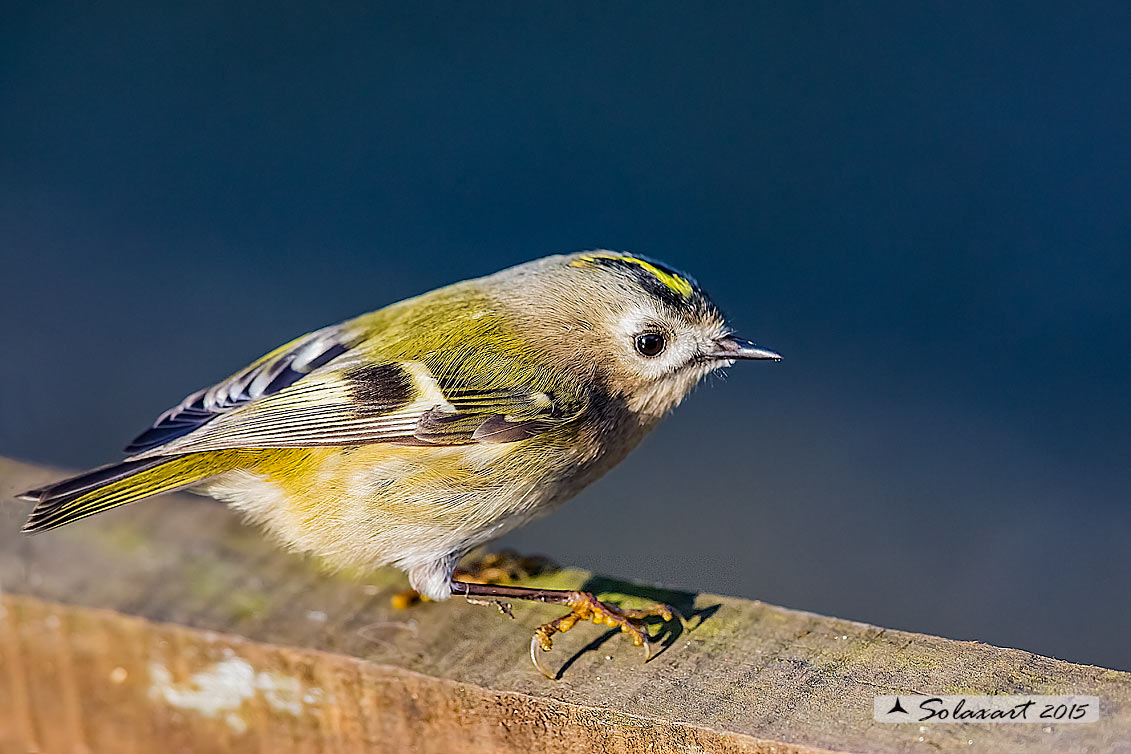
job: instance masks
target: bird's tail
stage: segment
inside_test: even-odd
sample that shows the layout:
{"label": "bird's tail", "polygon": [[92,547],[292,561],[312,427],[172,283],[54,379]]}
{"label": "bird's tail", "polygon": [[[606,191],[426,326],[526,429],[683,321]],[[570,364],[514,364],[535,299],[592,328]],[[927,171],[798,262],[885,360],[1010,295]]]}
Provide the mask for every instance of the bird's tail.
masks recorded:
{"label": "bird's tail", "polygon": [[38,503],[23,528],[24,533],[36,533],[53,529],[97,513],[158,494],[186,487],[233,468],[230,454],[205,452],[185,455],[136,459],[98,468],[47,486],[23,493],[18,498]]}

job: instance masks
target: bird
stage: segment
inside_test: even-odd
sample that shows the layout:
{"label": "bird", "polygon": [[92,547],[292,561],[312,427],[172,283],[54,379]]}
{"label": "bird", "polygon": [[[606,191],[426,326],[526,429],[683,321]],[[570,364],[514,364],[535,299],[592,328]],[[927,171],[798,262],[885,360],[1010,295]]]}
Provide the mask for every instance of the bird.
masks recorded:
{"label": "bird", "polygon": [[315,331],[284,344],[219,383],[192,394],[165,412],[125,448],[125,459],[22,494],[19,498],[36,503],[22,531],[32,535],[165,492],[187,489],[224,502],[289,550],[312,554],[335,568],[393,566],[404,571],[413,589],[433,601],[453,596],[530,600],[567,606],[571,612],[539,627],[530,643],[534,666],[551,679],[536,653],[552,649],[552,636],[588,619],[618,627],[651,657],[646,618],[671,620],[679,614],[666,604],[632,610],[596,600],[590,593],[453,580],[456,564],[466,553],[561,505],[622,460],[705,376],[743,360],[781,360],[779,355],[735,334],[714,302],[693,278],[649,257],[603,249],[543,257],[484,277],[458,282]]}

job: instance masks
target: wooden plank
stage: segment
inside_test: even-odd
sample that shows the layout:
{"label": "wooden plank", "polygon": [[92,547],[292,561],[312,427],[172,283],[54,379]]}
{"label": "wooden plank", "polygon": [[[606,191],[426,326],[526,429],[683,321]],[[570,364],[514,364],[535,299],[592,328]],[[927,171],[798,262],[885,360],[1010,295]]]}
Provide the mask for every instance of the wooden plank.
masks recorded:
{"label": "wooden plank", "polygon": [[[514,620],[459,599],[397,611],[389,598],[407,585],[400,573],[325,574],[309,561],[278,551],[220,506],[188,495],[174,495],[109,513],[50,534],[27,538],[17,533],[29,506],[10,501],[12,494],[55,477],[51,470],[0,460],[0,751],[524,752],[537,750],[733,752],[1128,751],[1131,738],[1131,674],[1076,665],[1015,650],[903,632],[721,596],[657,590],[605,579],[572,569],[537,578],[539,584],[594,590],[616,598],[664,600],[691,615],[692,630],[665,637],[666,650],[645,666],[638,650],[607,630],[582,625],[560,639],[546,662],[565,666],[562,680],[549,682],[531,668],[525,652],[534,627],[557,614],[551,606],[514,604]],[[879,724],[872,720],[873,695],[897,693],[1088,694],[1102,699],[1101,720],[1090,724]]]}

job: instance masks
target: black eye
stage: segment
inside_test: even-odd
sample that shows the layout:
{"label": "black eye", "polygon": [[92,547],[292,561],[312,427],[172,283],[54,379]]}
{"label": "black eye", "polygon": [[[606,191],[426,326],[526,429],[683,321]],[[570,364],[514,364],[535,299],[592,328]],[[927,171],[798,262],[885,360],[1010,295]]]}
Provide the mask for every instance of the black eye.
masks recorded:
{"label": "black eye", "polygon": [[664,336],[659,333],[643,333],[636,336],[635,341],[635,349],[642,355],[646,357],[654,357],[659,355],[664,349],[666,344]]}

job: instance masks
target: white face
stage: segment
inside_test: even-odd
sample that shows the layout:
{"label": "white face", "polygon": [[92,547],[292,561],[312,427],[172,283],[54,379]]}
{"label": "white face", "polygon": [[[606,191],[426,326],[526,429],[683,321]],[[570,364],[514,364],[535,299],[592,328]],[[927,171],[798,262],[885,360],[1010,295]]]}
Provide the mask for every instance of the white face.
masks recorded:
{"label": "white face", "polygon": [[661,415],[672,408],[706,375],[718,368],[731,365],[729,361],[706,358],[705,354],[717,350],[717,339],[728,333],[723,321],[693,322],[667,311],[661,306],[642,305],[623,314],[614,327],[617,342],[621,345],[620,360],[629,372],[634,375],[639,386],[630,402],[630,408],[643,413]]}

